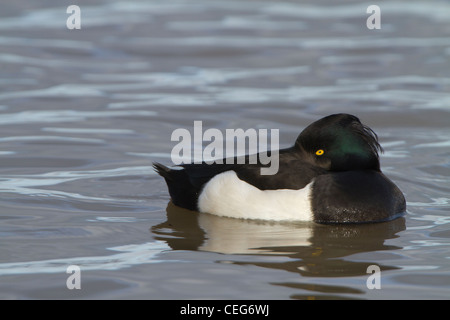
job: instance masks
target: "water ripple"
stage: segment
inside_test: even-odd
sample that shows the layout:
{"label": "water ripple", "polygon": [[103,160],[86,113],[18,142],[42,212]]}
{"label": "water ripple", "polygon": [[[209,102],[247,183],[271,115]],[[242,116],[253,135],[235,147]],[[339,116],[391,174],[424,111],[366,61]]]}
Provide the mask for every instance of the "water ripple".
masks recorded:
{"label": "water ripple", "polygon": [[199,47],[203,46],[214,47],[260,48],[267,47],[281,47],[311,49],[370,49],[400,47],[407,48],[444,47],[450,45],[450,38],[442,37],[408,38],[401,37],[395,38],[372,38],[362,37],[324,38],[317,39],[301,38],[269,38],[239,37],[235,36],[231,37],[213,37],[203,36],[204,37],[162,38],[134,38],[128,40],[129,45],[139,46],[143,43],[150,43],[160,46],[185,47]]}
{"label": "water ripple", "polygon": [[[36,187],[43,187],[54,186],[62,183],[85,179],[116,177],[134,175],[143,176],[155,173],[152,166],[141,166],[139,167],[124,167],[112,169],[81,171],[57,171],[39,174],[29,175],[2,175],[0,187],[0,193],[12,193],[30,196],[64,198],[70,198],[82,200],[109,201],[108,202],[114,201],[114,199],[109,198],[88,196],[77,193],[56,190],[40,189]],[[115,200],[121,202],[136,202],[139,201],[135,199],[129,200],[125,199]]]}
{"label": "water ripple", "polygon": [[[96,4],[81,4],[82,30],[66,30],[66,7],[54,0],[39,3],[21,0],[3,6],[0,15],[0,63],[3,69],[0,78],[0,190],[2,213],[0,275],[12,275],[3,286],[10,295],[45,298],[52,275],[29,278],[35,273],[65,273],[66,266],[77,263],[84,270],[119,270],[142,264],[172,261],[173,254],[162,255],[163,250],[179,250],[182,257],[195,264],[152,269],[135,267],[123,271],[91,274],[98,290],[105,277],[130,284],[125,294],[114,286],[117,295],[188,297],[256,294],[244,286],[215,293],[218,286],[251,277],[261,289],[256,298],[334,297],[379,298],[375,290],[365,290],[368,263],[387,267],[383,282],[383,297],[437,297],[448,280],[450,205],[448,180],[450,81],[448,62],[450,54],[449,21],[450,5],[449,1],[382,1],[382,30],[366,30],[367,3],[338,3],[331,1],[241,1],[237,0],[107,1]],[[176,127],[190,128],[194,120],[204,120],[206,126],[220,129],[246,127],[280,129],[282,143],[291,144],[303,127],[322,116],[339,112],[353,113],[378,133],[383,146],[382,169],[405,193],[409,213],[399,227],[396,223],[370,226],[317,226],[312,232],[258,225],[248,228],[247,222],[233,221],[228,225],[184,212],[174,216],[164,211],[169,197],[164,181],[157,177],[149,163],[156,160],[170,163],[170,135]],[[203,292],[178,284],[173,271],[193,283],[201,283],[206,273],[214,276]],[[153,294],[135,283],[147,283],[150,275]],[[222,252],[219,256],[194,250]],[[167,242],[147,242],[156,237]],[[93,296],[86,287],[81,294]],[[286,284],[282,292],[278,283]]]}
{"label": "water ripple", "polygon": [[21,274],[56,273],[65,273],[68,266],[73,265],[79,266],[82,271],[93,270],[118,270],[136,265],[155,263],[163,262],[157,258],[163,251],[170,249],[166,243],[161,241],[157,241],[139,244],[131,244],[108,248],[106,250],[116,251],[117,253],[111,255],[99,256],[77,257],[26,262],[0,263],[0,276],[6,275]]}
{"label": "water ripple", "polygon": [[[289,67],[281,68],[235,69],[210,69],[190,67],[184,67],[179,72],[173,73],[154,72],[148,73],[122,73],[113,75],[97,74],[87,74],[83,77],[87,80],[100,81],[111,81],[115,82],[119,81],[144,82],[151,87],[193,87],[216,84],[222,84],[234,80],[285,75],[303,74],[310,71],[310,67],[306,66]],[[95,84],[93,86],[99,86]]]}
{"label": "water ripple", "polygon": [[22,124],[40,122],[72,122],[83,121],[90,118],[102,118],[132,116],[152,117],[156,115],[156,112],[152,111],[135,111],[131,110],[125,111],[87,111],[65,110],[42,110],[38,111],[24,111],[16,113],[2,114],[0,120],[0,125]]}
{"label": "water ripple", "polygon": [[21,141],[54,141],[73,142],[77,142],[93,144],[101,144],[105,142],[105,141],[101,139],[87,138],[63,137],[65,136],[12,136],[8,137],[0,138],[0,142]]}

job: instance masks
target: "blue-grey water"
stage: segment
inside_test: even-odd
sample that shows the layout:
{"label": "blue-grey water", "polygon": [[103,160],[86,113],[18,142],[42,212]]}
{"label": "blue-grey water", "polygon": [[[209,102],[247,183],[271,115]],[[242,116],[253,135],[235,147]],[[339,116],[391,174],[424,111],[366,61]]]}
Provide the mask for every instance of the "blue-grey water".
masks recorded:
{"label": "blue-grey water", "polygon": [[[319,0],[313,1],[224,0],[38,1],[15,0],[0,4],[0,299],[422,299],[450,299],[450,1],[376,1],[381,10],[381,29],[369,30],[366,25],[368,2]],[[192,129],[194,121],[202,121],[205,128],[256,128],[279,129],[281,147],[289,147],[304,127],[323,116],[341,111],[354,114],[376,131],[385,150],[381,157],[382,170],[405,192],[409,214],[392,222],[371,225],[327,226],[306,223],[278,224],[227,219],[185,211],[170,205],[165,182],[152,171],[152,160],[171,165],[172,131],[178,128]],[[66,28],[68,5],[80,6],[81,30]],[[67,289],[69,265],[79,265],[81,289]],[[380,289],[368,289],[369,265],[380,267]]]}

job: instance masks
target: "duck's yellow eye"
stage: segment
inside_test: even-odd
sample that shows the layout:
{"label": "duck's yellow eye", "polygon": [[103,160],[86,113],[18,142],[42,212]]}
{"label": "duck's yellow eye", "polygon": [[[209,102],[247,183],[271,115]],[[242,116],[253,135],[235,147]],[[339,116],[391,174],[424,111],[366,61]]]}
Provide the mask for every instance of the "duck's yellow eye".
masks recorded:
{"label": "duck's yellow eye", "polygon": [[318,150],[317,150],[315,154],[319,156],[323,155],[324,154],[324,150],[320,149]]}

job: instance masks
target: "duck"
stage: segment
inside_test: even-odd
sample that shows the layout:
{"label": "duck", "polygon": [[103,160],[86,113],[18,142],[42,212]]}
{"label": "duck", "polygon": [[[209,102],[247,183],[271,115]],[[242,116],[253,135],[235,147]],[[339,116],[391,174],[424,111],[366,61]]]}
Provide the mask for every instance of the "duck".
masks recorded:
{"label": "duck", "polygon": [[258,155],[256,163],[239,163],[227,161],[192,163],[182,164],[175,167],[169,167],[157,162],[153,163],[154,170],[165,180],[173,204],[184,209],[230,218],[272,221],[307,221],[324,224],[367,223],[383,222],[393,220],[406,214],[406,200],[399,188],[381,171],[379,155],[383,150],[374,131],[362,123],[358,117],[343,112],[324,117],[307,126],[298,136],[293,146],[278,150],[278,170],[275,174],[263,175],[260,169],[265,166]]}

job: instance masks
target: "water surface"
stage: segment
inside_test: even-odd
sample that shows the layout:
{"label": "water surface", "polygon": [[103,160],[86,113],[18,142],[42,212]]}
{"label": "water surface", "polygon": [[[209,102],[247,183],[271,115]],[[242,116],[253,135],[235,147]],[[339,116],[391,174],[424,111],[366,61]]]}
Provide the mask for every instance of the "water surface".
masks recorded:
{"label": "water surface", "polygon": [[[368,3],[351,0],[339,5],[329,0],[313,1],[143,1],[26,1],[18,0],[1,6],[0,21],[0,298],[5,299],[228,299],[450,299],[450,67],[450,3],[446,1],[378,1],[382,11],[381,30],[366,29]],[[279,129],[281,148],[291,145],[300,131],[313,121],[336,112],[353,113],[377,132],[385,151],[380,160],[384,173],[398,185],[407,198],[408,215],[394,221],[371,225],[326,226],[309,223],[279,224],[228,219],[186,211],[171,205],[164,181],[152,171],[152,160],[170,164],[171,134],[177,127],[192,130],[194,121],[201,120],[205,128],[256,128]],[[66,7],[74,3],[81,7],[81,30],[66,29]],[[81,290],[67,290],[68,265],[81,266]],[[368,290],[366,283],[370,264],[381,268],[381,290]]]}

